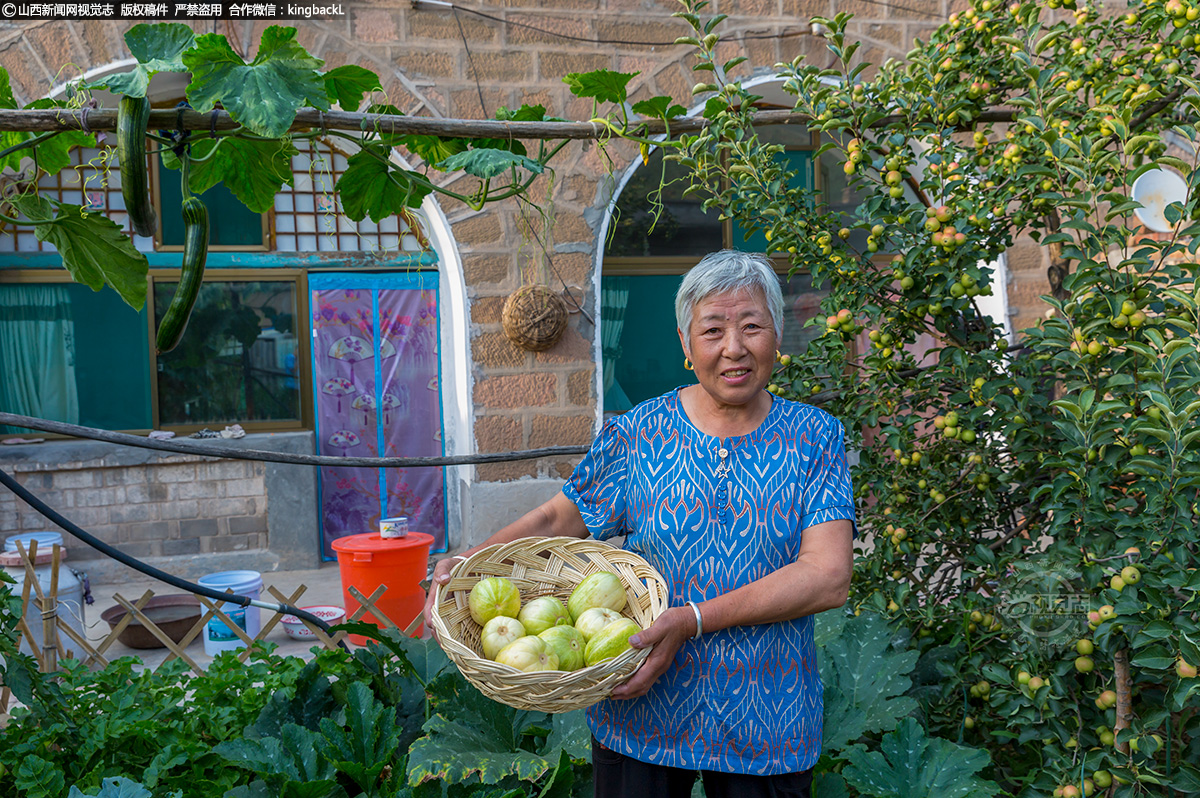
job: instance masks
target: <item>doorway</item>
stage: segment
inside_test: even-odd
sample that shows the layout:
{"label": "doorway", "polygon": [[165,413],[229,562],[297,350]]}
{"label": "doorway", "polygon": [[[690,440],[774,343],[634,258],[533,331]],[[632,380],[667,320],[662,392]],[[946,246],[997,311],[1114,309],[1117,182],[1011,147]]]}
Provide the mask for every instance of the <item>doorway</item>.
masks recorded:
{"label": "doorway", "polygon": [[[312,321],[312,365],[317,449],[320,454],[339,456],[395,457],[440,456],[444,451],[439,365],[438,272],[412,271],[394,274],[309,274],[309,286]],[[333,559],[332,541],[343,536],[377,531],[380,518],[408,516],[410,530],[434,535],[433,551],[444,550],[446,541],[445,468],[402,469],[323,467],[319,469],[320,543],[323,558]]]}

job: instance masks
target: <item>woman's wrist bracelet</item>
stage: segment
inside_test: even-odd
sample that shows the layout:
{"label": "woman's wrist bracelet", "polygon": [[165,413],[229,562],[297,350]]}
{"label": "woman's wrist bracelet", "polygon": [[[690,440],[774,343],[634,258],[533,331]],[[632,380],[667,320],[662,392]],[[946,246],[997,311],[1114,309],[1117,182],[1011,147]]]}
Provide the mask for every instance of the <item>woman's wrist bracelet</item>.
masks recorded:
{"label": "woman's wrist bracelet", "polygon": [[688,604],[693,610],[695,614],[697,630],[692,639],[699,639],[703,634],[703,628],[701,611],[696,603],[689,600]]}

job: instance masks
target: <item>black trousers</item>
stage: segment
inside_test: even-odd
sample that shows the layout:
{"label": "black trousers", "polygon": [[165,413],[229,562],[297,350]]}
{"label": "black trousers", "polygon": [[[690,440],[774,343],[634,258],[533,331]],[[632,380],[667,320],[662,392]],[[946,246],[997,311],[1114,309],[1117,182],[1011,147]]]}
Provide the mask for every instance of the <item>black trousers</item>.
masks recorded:
{"label": "black trousers", "polygon": [[[642,762],[603,747],[593,737],[592,744],[592,759],[596,798],[690,798],[697,773],[696,771]],[[706,798],[811,798],[812,769],[803,772],[764,776],[725,773],[710,771],[699,771],[703,781]]]}

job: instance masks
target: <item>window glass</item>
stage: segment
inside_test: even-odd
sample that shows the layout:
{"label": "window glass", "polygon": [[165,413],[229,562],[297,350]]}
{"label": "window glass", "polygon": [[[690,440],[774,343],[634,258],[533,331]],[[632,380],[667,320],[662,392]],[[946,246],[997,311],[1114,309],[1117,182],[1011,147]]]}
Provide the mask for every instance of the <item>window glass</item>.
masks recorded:
{"label": "window glass", "polygon": [[105,429],[147,429],[151,427],[150,376],[146,310],[134,311],[110,288],[97,292],[76,283],[32,284],[0,284],[0,375],[0,408],[8,412]]}
{"label": "window glass", "polygon": [[[232,281],[205,281],[185,332],[175,350],[158,356],[158,406],[161,426],[259,421],[299,420],[300,416],[297,339],[295,335],[296,287],[293,281],[250,282]],[[162,318],[178,284],[173,281],[155,280],[154,289],[156,322]]]}
{"label": "window glass", "polygon": [[[222,182],[212,187],[199,196],[204,202],[209,215],[210,246],[262,247],[264,243],[263,222],[262,215],[254,213],[239,201]],[[160,166],[158,170],[159,182],[159,202],[162,236],[161,243],[168,246],[181,246],[184,242],[184,225],[182,217],[181,172]]]}
{"label": "window glass", "polygon": [[[701,206],[703,194],[695,192],[684,198],[683,192],[689,185],[688,170],[675,162],[667,162],[663,172],[663,151],[655,150],[650,156],[648,163],[637,170],[623,189],[611,220],[606,255],[620,257],[697,257],[722,248],[722,227],[716,212],[706,213]],[[663,206],[656,224],[654,220],[654,207],[657,198]],[[660,178],[663,188],[659,195]]]}

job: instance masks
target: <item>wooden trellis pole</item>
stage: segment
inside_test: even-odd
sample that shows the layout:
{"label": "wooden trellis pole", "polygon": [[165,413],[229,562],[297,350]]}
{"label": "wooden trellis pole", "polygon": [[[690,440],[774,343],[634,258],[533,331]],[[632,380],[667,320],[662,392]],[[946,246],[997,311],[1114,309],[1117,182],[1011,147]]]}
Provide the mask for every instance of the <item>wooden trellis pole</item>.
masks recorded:
{"label": "wooden trellis pole", "polygon": [[[298,111],[289,131],[326,130],[369,131],[395,135],[411,134],[470,139],[487,138],[534,140],[594,140],[613,136],[612,131],[599,122],[511,121],[437,118],[384,114],[355,113],[304,108]],[[0,112],[0,131],[48,132],[74,130],[115,131],[117,111],[107,109],[60,109],[8,110]],[[150,112],[148,129],[226,131],[240,127],[225,110],[202,113],[189,110],[156,109]],[[808,115],[785,110],[759,110],[754,113],[753,122],[757,125],[807,124],[812,120]],[[702,117],[681,117],[670,121],[670,133],[698,133],[712,122]],[[643,136],[663,135],[668,131],[662,120],[649,119],[630,124],[629,132]],[[1007,110],[983,111],[970,125],[1013,121],[1015,112]],[[900,120],[900,116],[885,116],[873,123],[871,127],[883,127]]]}

